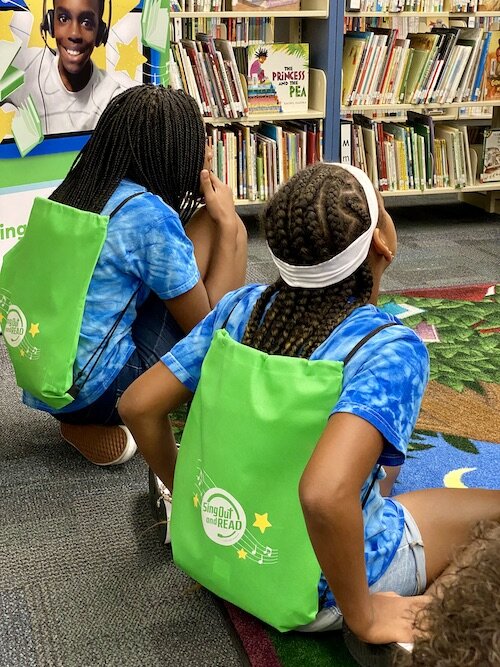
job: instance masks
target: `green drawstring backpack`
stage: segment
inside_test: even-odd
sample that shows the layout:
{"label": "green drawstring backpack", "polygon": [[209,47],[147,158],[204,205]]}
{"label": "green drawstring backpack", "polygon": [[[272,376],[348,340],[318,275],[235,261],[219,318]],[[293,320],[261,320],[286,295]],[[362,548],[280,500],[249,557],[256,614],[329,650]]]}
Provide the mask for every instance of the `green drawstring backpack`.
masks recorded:
{"label": "green drawstring backpack", "polygon": [[[97,358],[89,371],[85,375],[86,367],[76,379],[73,372],[86,296],[92,275],[106,237],[108,221],[128,200],[140,193],[129,196],[108,216],[79,210],[51,200],[40,198],[34,200],[25,235],[4,257],[0,273],[0,326],[15,373],[17,385],[53,408],[60,409],[73,401],[93,368],[116,327],[116,321],[96,352]],[[127,309],[128,303],[117,322]]]}
{"label": "green drawstring backpack", "polygon": [[[209,590],[283,632],[313,621],[318,611],[318,586],[321,570],[309,539],[298,495],[299,481],[341,391],[344,365],[365,341],[390,323],[377,328],[356,345],[344,362],[305,359],[270,355],[234,341],[224,329],[217,331],[203,363],[200,380],[191,405],[176,463],[171,522],[171,537],[174,563]],[[377,475],[362,500],[364,506]]]}

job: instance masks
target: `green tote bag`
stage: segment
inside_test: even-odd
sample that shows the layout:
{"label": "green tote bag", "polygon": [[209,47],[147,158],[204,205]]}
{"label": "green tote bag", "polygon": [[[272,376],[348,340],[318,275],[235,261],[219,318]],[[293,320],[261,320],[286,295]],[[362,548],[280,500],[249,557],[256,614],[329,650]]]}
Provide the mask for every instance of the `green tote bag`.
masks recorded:
{"label": "green tote bag", "polygon": [[55,409],[59,409],[70,403],[76,394],[73,372],[86,296],[92,275],[106,237],[108,221],[135,194],[125,199],[109,217],[80,210],[41,197],[34,200],[24,237],[5,255],[0,273],[0,326],[14,369],[18,386]]}
{"label": "green tote bag", "polygon": [[318,609],[318,588],[320,569],[308,536],[298,494],[299,480],[341,391],[343,363],[269,355],[234,341],[225,330],[218,330],[202,366],[201,378],[193,399],[183,436],[175,471],[175,487],[171,521],[172,550],[175,563],[203,586],[280,630],[285,631],[314,620]]}

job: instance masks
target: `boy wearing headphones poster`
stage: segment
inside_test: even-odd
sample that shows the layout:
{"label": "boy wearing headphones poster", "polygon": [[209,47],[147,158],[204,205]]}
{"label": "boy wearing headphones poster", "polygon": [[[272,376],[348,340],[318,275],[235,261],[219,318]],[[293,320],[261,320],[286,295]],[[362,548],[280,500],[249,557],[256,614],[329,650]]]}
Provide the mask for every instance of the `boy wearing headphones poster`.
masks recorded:
{"label": "boy wearing headphones poster", "polygon": [[[18,109],[32,103],[40,120],[41,132],[45,135],[90,131],[94,128],[100,115],[110,100],[125,89],[138,83],[124,73],[115,71],[112,75],[99,67],[92,61],[92,54],[95,48],[106,44],[111,20],[111,0],[53,0],[53,8],[48,8],[44,0],[40,26],[43,48],[32,57],[33,49],[23,47],[12,65],[24,70],[24,83],[4,100]],[[14,36],[23,32],[21,25],[17,31],[17,21],[13,20],[10,27]],[[22,20],[24,12],[15,12]],[[51,48],[55,40],[56,49]]]}

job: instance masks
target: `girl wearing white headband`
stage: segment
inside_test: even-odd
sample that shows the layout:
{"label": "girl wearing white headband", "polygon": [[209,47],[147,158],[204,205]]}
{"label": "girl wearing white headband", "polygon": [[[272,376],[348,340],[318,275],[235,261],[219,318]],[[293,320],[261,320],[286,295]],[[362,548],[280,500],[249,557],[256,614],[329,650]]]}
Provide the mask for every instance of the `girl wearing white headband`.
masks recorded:
{"label": "girl wearing white headband", "polygon": [[[429,364],[426,348],[416,334],[391,315],[375,307],[382,275],[393,259],[397,246],[395,227],[367,176],[357,168],[334,164],[317,164],[297,174],[274,195],[263,213],[267,242],[280,275],[271,286],[249,285],[227,295],[199,325],[125,392],[118,408],[151,468],[165,486],[171,489],[177,452],[167,415],[192,397],[199,381],[202,363],[216,331],[222,327],[237,341],[270,354],[341,361],[368,334],[383,325],[397,323],[379,332],[361,347],[344,368],[342,390],[301,479],[299,494],[310,539],[323,572],[318,588],[320,610],[315,621],[300,630],[313,631],[340,629],[343,616],[353,632],[367,642],[412,641],[414,613],[429,601],[425,588],[443,572],[455,546],[467,540],[469,527],[479,519],[500,519],[500,492],[465,489],[439,489],[410,493],[392,499],[384,498],[379,486],[386,473],[377,465],[396,466],[403,463],[428,378]],[[359,499],[373,478],[377,478],[363,510]]]}

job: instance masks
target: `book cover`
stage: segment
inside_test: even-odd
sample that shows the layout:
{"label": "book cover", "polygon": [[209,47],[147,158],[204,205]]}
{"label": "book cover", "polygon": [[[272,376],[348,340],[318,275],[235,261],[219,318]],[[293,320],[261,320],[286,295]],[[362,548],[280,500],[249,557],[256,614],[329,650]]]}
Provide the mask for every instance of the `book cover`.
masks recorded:
{"label": "book cover", "polygon": [[249,114],[277,112],[290,113],[300,113],[308,110],[309,54],[309,44],[304,43],[286,44],[275,43],[248,46],[248,104]]}
{"label": "book cover", "polygon": [[483,166],[480,178],[481,182],[500,181],[500,129],[485,129],[484,134]]}
{"label": "book cover", "polygon": [[491,36],[486,57],[485,75],[485,85],[486,91],[484,100],[495,100],[500,99],[500,31],[491,31]]}
{"label": "book cover", "polygon": [[[353,89],[358,70],[360,66],[363,52],[368,38],[359,37],[356,35],[346,35],[344,39],[342,70],[342,104],[347,105]],[[367,33],[357,33],[363,35]]]}
{"label": "book cover", "polygon": [[21,157],[23,157],[28,153],[43,140],[43,134],[40,119],[31,96],[28,96],[25,102],[19,107],[12,122],[12,133]]}
{"label": "book cover", "polygon": [[13,41],[1,40],[0,43],[0,79],[2,79],[6,74],[8,70],[19,51],[22,45],[22,41],[19,38],[15,37]]}

